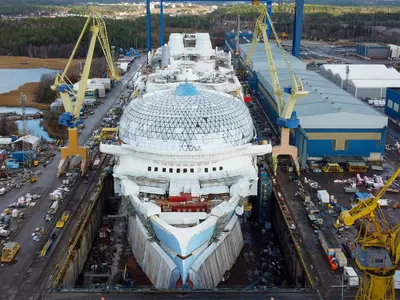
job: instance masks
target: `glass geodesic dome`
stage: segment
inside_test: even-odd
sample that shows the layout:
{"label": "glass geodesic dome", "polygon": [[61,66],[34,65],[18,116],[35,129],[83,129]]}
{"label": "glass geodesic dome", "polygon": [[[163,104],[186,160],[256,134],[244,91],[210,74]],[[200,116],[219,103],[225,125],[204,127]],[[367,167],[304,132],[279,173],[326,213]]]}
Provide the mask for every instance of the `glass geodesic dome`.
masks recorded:
{"label": "glass geodesic dome", "polygon": [[175,151],[205,151],[223,149],[248,143],[254,136],[254,126],[248,109],[244,103],[227,94],[206,90],[198,90],[191,84],[181,84],[177,89],[159,91],[146,94],[141,98],[134,99],[125,109],[120,124],[119,137],[124,143],[148,150]]}

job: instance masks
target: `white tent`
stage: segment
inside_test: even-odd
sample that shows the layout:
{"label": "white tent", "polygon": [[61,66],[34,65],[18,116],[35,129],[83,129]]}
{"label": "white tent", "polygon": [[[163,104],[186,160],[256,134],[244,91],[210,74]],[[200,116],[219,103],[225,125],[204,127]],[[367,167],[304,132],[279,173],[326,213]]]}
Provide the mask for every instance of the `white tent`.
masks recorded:
{"label": "white tent", "polygon": [[14,144],[20,142],[25,142],[31,144],[33,149],[35,149],[37,146],[40,140],[41,139],[37,137],[32,135],[28,135],[21,137],[12,143]]}
{"label": "white tent", "polygon": [[10,145],[12,143],[12,139],[11,138],[1,137],[0,138],[0,145]]}

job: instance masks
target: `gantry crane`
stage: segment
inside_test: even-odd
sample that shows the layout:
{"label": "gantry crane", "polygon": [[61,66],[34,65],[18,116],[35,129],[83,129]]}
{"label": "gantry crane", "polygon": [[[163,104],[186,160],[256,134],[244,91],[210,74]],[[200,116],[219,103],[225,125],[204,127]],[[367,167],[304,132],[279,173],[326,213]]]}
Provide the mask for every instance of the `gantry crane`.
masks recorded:
{"label": "gantry crane", "polygon": [[[267,56],[272,83],[273,90],[278,107],[279,118],[277,120],[277,124],[280,128],[281,137],[279,146],[274,146],[272,151],[273,167],[274,174],[276,175],[278,161],[277,157],[280,155],[290,155],[295,165],[295,169],[299,173],[300,169],[298,161],[298,148],[289,144],[290,129],[298,128],[299,124],[299,121],[295,114],[294,109],[297,99],[306,96],[309,92],[304,90],[301,79],[295,75],[293,70],[287,58],[285,51],[282,46],[273,24],[265,8],[264,8],[260,16],[257,18],[253,35],[252,43],[245,61],[245,65],[250,64],[253,53],[258,43],[258,39],[263,38],[265,50]],[[291,78],[291,86],[283,89],[281,88],[271,48],[270,42],[266,33],[267,27],[267,21],[271,28],[277,44],[282,54]],[[285,103],[283,97],[284,93],[289,95]]]}
{"label": "gantry crane", "polygon": [[[88,153],[87,147],[83,146],[79,146],[77,126],[82,123],[81,115],[81,111],[83,104],[92,61],[97,39],[99,41],[108,65],[108,74],[111,80],[115,81],[119,81],[121,77],[114,66],[114,62],[112,57],[107,35],[105,22],[97,12],[92,12],[88,17],[76,44],[62,74],[57,74],[52,89],[59,92],[64,106],[65,112],[59,118],[59,124],[68,127],[69,145],[61,148],[61,160],[58,169],[57,176],[60,176],[68,164],[70,156],[80,155],[81,159],[81,174],[84,175],[87,169]],[[80,79],[78,91],[74,92],[72,82],[67,78],[67,74],[72,61],[88,27],[92,34],[83,70]],[[71,96],[76,99],[73,104]]]}
{"label": "gantry crane", "polygon": [[358,300],[395,300],[394,281],[394,277],[395,271],[400,269],[399,263],[400,259],[400,222],[391,227],[379,206],[379,200],[397,177],[400,175],[400,165],[398,168],[375,197],[360,202],[353,208],[340,214],[338,221],[347,226],[351,226],[358,220],[365,221],[360,223],[360,227],[357,239],[357,246],[356,263],[360,269],[364,272],[356,298]]}

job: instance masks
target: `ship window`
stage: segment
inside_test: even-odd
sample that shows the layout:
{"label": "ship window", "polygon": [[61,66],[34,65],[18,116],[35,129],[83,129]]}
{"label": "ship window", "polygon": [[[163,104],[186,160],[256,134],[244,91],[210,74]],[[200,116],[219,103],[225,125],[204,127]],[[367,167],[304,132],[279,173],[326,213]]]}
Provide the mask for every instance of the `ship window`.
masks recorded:
{"label": "ship window", "polygon": [[190,173],[194,173],[194,169],[192,167],[190,170]]}
{"label": "ship window", "polygon": [[169,170],[169,173],[173,173],[173,169],[171,167]]}
{"label": "ship window", "polygon": [[162,172],[166,173],[164,172],[166,172],[166,168],[162,168]]}
{"label": "ship window", "polygon": [[223,169],[222,165],[221,167],[220,165],[219,170],[222,171]]}
{"label": "ship window", "polygon": [[180,173],[180,169],[179,168],[175,170],[177,171],[175,172]]}
{"label": "ship window", "polygon": [[207,173],[208,172],[208,168],[206,168],[203,170]]}
{"label": "ship window", "polygon": [[216,167],[213,167],[212,170],[215,171],[216,171]]}
{"label": "ship window", "polygon": [[154,167],[154,171],[157,172],[158,171],[158,167]]}
{"label": "ship window", "polygon": [[184,168],[183,171],[183,173],[187,173],[188,169],[187,171],[187,168]]}
{"label": "ship window", "polygon": [[149,171],[151,171],[151,167],[149,165],[148,170]]}

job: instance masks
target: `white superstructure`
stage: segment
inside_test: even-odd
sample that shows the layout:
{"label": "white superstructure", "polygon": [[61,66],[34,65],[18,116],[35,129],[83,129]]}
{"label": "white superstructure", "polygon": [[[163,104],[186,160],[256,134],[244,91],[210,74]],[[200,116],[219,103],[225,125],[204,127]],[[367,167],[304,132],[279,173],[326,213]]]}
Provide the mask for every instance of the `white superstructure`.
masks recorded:
{"label": "white superstructure", "polygon": [[[172,33],[168,44],[157,49],[151,60],[153,67],[152,72],[141,77],[136,82],[140,89],[145,89],[146,92],[157,91],[173,87],[177,87],[180,83],[186,81],[190,83],[194,83],[198,88],[209,89],[230,94],[242,98],[243,94],[241,85],[235,74],[231,61],[231,54],[218,49],[214,50],[211,46],[210,38],[208,33],[186,34]],[[146,79],[146,86],[139,83]]]}
{"label": "white superstructure", "polygon": [[[271,144],[258,142],[250,113],[242,98],[241,89],[230,65],[230,61],[226,61],[226,72],[215,67],[216,56],[231,58],[226,54],[218,54],[212,49],[208,34],[198,34],[190,35],[172,34],[167,46],[169,53],[158,49],[152,59],[153,65],[156,60],[154,72],[137,77],[135,95],[126,108],[120,121],[119,136],[121,143],[117,145],[101,144],[100,148],[102,152],[113,154],[118,158],[114,168],[115,188],[116,192],[125,196],[129,204],[129,236],[135,258],[156,288],[170,288],[187,283],[198,289],[208,289],[217,286],[226,271],[232,267],[243,246],[243,239],[238,217],[243,213],[243,205],[247,196],[257,194],[257,156],[272,152]],[[189,60],[193,67],[190,74],[195,76],[178,76],[171,82],[155,83],[156,79],[186,70]],[[204,84],[199,78],[199,73],[205,81],[208,75],[232,80],[232,85],[221,85],[221,89],[228,88],[227,92],[220,90],[220,82]],[[185,47],[185,43],[195,43],[189,47]]]}

